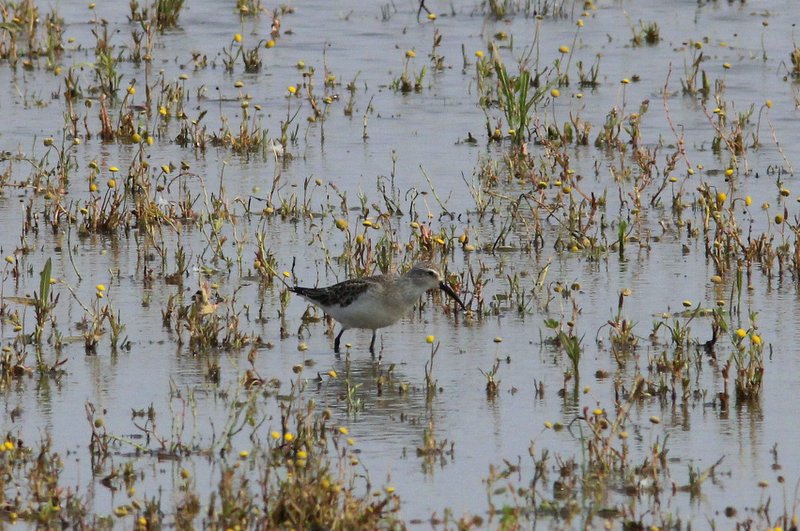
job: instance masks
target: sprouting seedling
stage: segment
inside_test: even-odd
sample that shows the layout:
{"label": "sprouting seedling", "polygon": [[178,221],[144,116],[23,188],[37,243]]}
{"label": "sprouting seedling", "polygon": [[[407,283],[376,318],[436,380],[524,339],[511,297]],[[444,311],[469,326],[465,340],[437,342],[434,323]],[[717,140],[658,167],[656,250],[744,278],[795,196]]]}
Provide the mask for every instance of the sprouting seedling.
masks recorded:
{"label": "sprouting seedling", "polygon": [[492,367],[489,371],[484,371],[479,369],[486,379],[486,385],[485,389],[488,401],[496,398],[498,394],[500,381],[496,377],[500,364],[500,360],[496,359]]}
{"label": "sprouting seedling", "polygon": [[58,300],[58,296],[51,300],[50,293],[52,263],[52,259],[49,257],[40,274],[39,292],[34,294],[34,309],[36,321],[36,326],[34,334],[34,342],[41,345],[45,323],[51,310],[54,308]]}
{"label": "sprouting seedling", "polygon": [[572,364],[572,372],[577,383],[579,377],[579,364],[582,352],[582,348],[581,345],[583,337],[579,338],[577,336],[560,331],[558,334],[558,338],[559,342],[566,353]]}
{"label": "sprouting seedling", "polygon": [[529,95],[529,90],[532,84],[532,79],[529,71],[521,68],[518,77],[512,79],[509,75],[505,64],[499,59],[499,55],[492,55],[496,58],[494,65],[498,81],[499,101],[509,127],[514,133],[511,138],[519,146],[528,140],[528,125],[532,111],[543,98],[550,88],[550,84],[541,85],[534,90],[533,94]]}
{"label": "sprouting seedling", "polygon": [[624,260],[625,244],[627,236],[628,221],[624,219],[620,219],[618,225],[618,232],[617,230],[618,241],[617,239],[619,258]]}

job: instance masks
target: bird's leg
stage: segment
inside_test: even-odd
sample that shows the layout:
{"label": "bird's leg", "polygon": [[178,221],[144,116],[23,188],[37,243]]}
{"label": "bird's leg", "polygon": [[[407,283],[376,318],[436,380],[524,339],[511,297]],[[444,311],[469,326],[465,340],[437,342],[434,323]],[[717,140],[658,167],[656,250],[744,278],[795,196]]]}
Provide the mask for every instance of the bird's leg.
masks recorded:
{"label": "bird's leg", "polygon": [[376,337],[376,330],[373,330],[373,333],[370,345],[370,352],[374,357],[375,353],[374,348]]}
{"label": "bird's leg", "polygon": [[420,0],[420,3],[417,15],[417,21],[419,22],[420,15],[423,10],[427,13],[429,14],[431,13],[429,9],[425,6],[425,0]]}
{"label": "bird's leg", "polygon": [[343,328],[342,329],[336,337],[335,339],[334,346],[334,352],[338,354],[340,351],[340,342],[343,332],[347,329]]}

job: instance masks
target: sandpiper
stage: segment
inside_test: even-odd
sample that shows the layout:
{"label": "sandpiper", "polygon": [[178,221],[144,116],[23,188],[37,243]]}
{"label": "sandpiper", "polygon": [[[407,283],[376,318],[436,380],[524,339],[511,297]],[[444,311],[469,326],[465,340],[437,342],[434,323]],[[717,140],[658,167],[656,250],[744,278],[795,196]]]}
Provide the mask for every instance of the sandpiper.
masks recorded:
{"label": "sandpiper", "polygon": [[323,288],[291,287],[291,291],[300,295],[310,302],[320,307],[342,325],[342,329],[335,338],[334,351],[339,354],[341,337],[345,330],[352,328],[371,329],[373,332],[369,350],[373,355],[377,329],[391,325],[402,317],[418,300],[426,291],[439,288],[458,302],[462,309],[467,309],[456,293],[444,280],[440,271],[431,262],[419,262],[403,275],[381,275],[363,278],[354,278]]}

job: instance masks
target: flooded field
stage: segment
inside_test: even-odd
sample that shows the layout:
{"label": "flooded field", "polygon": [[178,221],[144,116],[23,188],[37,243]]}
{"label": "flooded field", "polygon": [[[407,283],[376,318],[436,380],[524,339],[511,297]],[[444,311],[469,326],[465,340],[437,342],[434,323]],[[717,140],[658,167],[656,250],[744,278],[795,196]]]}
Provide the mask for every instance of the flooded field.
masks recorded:
{"label": "flooded field", "polygon": [[[267,6],[258,0],[101,2],[0,2],[0,110],[0,189],[2,280],[0,295],[0,394],[4,411],[0,444],[0,520],[14,527],[296,529],[410,528],[463,529],[690,528],[797,529],[800,500],[800,431],[792,401],[800,394],[798,311],[800,304],[800,190],[794,172],[800,158],[800,50],[795,1],[477,1],[301,2]],[[335,355],[340,325],[289,289],[295,286],[327,286],[349,278],[404,272],[423,259],[435,263],[467,309],[431,290],[395,325],[379,329],[371,356],[371,330],[347,330]]]}

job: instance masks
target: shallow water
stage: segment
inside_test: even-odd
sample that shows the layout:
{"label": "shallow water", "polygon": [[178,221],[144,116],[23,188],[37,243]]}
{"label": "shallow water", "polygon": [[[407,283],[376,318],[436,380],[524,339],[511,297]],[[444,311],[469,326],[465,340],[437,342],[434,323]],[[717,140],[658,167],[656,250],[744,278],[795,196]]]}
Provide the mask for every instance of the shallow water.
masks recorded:
{"label": "shallow water", "polygon": [[[390,3],[391,18],[382,21],[379,4],[298,1],[284,18],[276,48],[261,51],[265,66],[258,74],[224,73],[220,54],[238,31],[249,45],[269,35],[269,16],[240,22],[231,5],[193,1],[182,11],[179,28],[159,35],[150,72],[130,62],[119,63],[122,90],[136,80],[135,103],[143,103],[144,83],[188,74],[186,111],[192,119],[205,109],[209,134],[241,120],[240,93],[250,94],[271,139],[280,136],[280,121],[298,108],[298,140],[286,146],[294,160],[277,164],[269,149],[246,156],[211,146],[204,152],[176,145],[177,119],[155,130],[156,118],[136,117],[157,138],[147,152],[152,166],[186,161],[196,176],[185,179],[200,214],[207,215],[202,186],[217,197],[222,187],[235,221],[221,226],[230,268],[208,251],[208,231],[187,222],[178,230],[162,230],[168,273],[175,269],[174,249],[180,244],[187,250],[189,273],[181,288],[165,282],[159,258],[144,256],[141,231],[82,236],[62,225],[54,234],[43,216],[47,199],[23,184],[32,170],[17,154],[39,161],[44,155],[43,137],[62,138],[64,81],[40,62],[31,70],[0,66],[4,123],[0,128],[1,169],[11,172],[0,197],[4,225],[0,245],[4,257],[20,246],[24,206],[31,204],[40,228],[23,236],[31,252],[17,256],[23,273],[18,281],[3,274],[3,297],[32,295],[45,260],[52,257],[59,325],[65,337],[63,376],[21,378],[2,388],[3,429],[31,443],[47,433],[65,460],[64,482],[86,495],[97,514],[108,514],[127,497],[104,488],[92,473],[87,447],[91,430],[84,409],[87,400],[102,408],[109,433],[138,438],[130,413],[153,406],[163,433],[186,409],[184,438],[207,444],[225,423],[247,362],[247,350],[193,354],[162,326],[161,312],[173,294],[183,306],[206,281],[226,300],[234,296],[241,330],[273,346],[259,349],[254,367],[264,378],[277,378],[286,394],[296,365],[311,361],[302,398],[332,409],[336,425],[347,426],[373,486],[393,485],[402,501],[401,515],[409,524],[426,523],[435,515],[485,514],[488,467],[522,459],[521,485],[531,473],[530,448],[581,461],[583,448],[576,432],[545,430],[545,421],[569,424],[586,408],[613,410],[616,379],[629,389],[637,372],[648,376],[648,359],[667,347],[647,339],[660,314],[684,311],[684,299],[708,308],[731,295],[733,273],[715,285],[708,279],[717,272],[699,238],[676,226],[669,202],[682,186],[686,203],[696,200],[701,182],[754,203],[735,209],[742,226],[796,245],[792,227],[770,224],[786,203],[787,220],[797,220],[793,168],[798,162],[798,83],[788,75],[796,1],[761,4],[722,2],[598,2],[573,43],[582,3],[564,3],[567,16],[536,19],[518,13],[497,22],[478,4],[428,3],[439,15],[435,23],[416,23],[416,2]],[[620,166],[619,155],[589,146],[568,148],[581,192],[608,197],[601,214],[607,223],[637,219],[635,235],[648,245],[630,242],[623,260],[613,251],[598,258],[554,246],[563,232],[556,217],[542,218],[544,245],[535,251],[524,250],[533,237],[526,226],[516,226],[505,243],[517,249],[501,253],[481,250],[500,236],[510,202],[532,186],[501,176],[493,189],[480,183],[481,164],[503,160],[510,144],[488,142],[484,111],[477,103],[474,56],[500,30],[514,39],[497,43],[509,68],[533,40],[537,26],[539,64],[551,65],[563,44],[571,47],[570,85],[560,87],[561,97],[539,105],[537,121],[562,126],[572,112],[592,124],[592,141],[614,105],[628,114],[650,100],[642,122],[642,146],[660,147],[655,161],[660,173],[676,139],[669,122],[684,136],[686,152],[674,172],[681,179],[664,190],[661,205],[631,214],[630,183],[616,184],[610,170]],[[755,263],[733,325],[748,328],[748,313],[757,313],[759,332],[766,344],[764,385],[759,401],[721,410],[713,399],[723,386],[720,368],[731,355],[731,341],[721,338],[713,364],[701,347],[691,349],[690,359],[699,359],[691,388],[708,392],[685,402],[650,398],[635,403],[628,426],[633,462],[640,462],[655,442],[667,440],[671,484],[688,483],[688,465],[704,469],[725,458],[699,497],[663,494],[661,509],[684,522],[726,524],[725,507],[738,507],[742,518],[769,496],[778,504],[795,502],[800,452],[791,398],[799,394],[797,275],[769,276]],[[325,257],[341,255],[346,236],[333,226],[340,201],[331,184],[347,197],[352,229],[385,205],[376,181],[396,192],[402,215],[389,219],[398,243],[410,240],[412,220],[460,235],[466,228],[477,252],[452,251],[446,268],[457,275],[486,267],[485,316],[455,316],[428,297],[422,310],[379,332],[380,361],[368,356],[369,331],[347,331],[350,356],[336,359],[323,323],[313,323],[297,337],[306,303],[293,297],[286,311],[287,338],[281,339],[279,287],[261,288],[252,273],[257,232],[264,232],[280,271],[291,269],[299,284],[327,284],[347,278],[348,271]],[[766,99],[772,100],[759,125],[760,148],[748,150],[729,186],[723,173],[731,161],[710,149],[714,133],[699,98],[680,94],[691,41],[703,41],[704,68],[712,80],[723,79],[729,118],[755,104],[750,133]],[[570,319],[570,302],[556,296],[545,313],[540,300],[521,313],[500,296],[509,292],[509,276],[519,275],[526,291],[549,262],[547,284],[579,282],[577,330],[584,337],[580,385],[558,396],[569,363],[561,349],[543,343],[545,317]],[[140,497],[160,496],[169,509],[182,467],[191,471],[202,498],[216,488],[219,462],[195,456],[180,461],[137,458]],[[101,282],[122,320],[131,347],[111,354],[106,335],[94,355],[86,356],[76,323],[86,314],[65,286],[70,285],[84,305],[91,303]],[[104,143],[95,135],[72,149],[77,164],[64,202],[88,199],[88,163],[99,162],[101,193],[112,165],[127,170],[137,150],[130,142]],[[63,1],[55,5],[65,20],[65,38],[75,38],[58,61],[64,68],[84,64],[84,83],[93,83],[93,14],[84,3]],[[298,60],[315,68],[315,92],[322,96],[324,63],[341,83],[326,93],[336,96],[323,123],[310,124],[308,102],[286,98],[286,86],[304,83]],[[445,70],[427,74],[420,93],[401,94],[388,86],[402,72],[405,50],[414,49],[413,70],[426,65],[435,26],[441,33]],[[634,321],[640,346],[619,368],[608,347],[608,322],[616,313],[618,293],[630,287],[623,313]],[[280,170],[279,197],[304,196],[304,180],[310,180],[312,217],[259,218],[276,171]],[[108,20],[113,46],[129,45],[131,28],[124,3],[97,3],[96,15]],[[415,453],[429,424],[452,451],[429,465]],[[639,20],[659,22],[661,43],[633,48],[629,41]],[[595,90],[577,86],[576,60],[589,65],[600,54],[600,84]],[[441,342],[432,369],[440,391],[426,400],[424,368],[430,357],[429,334]],[[261,438],[281,424],[277,399],[262,400],[265,423],[257,428]],[[479,216],[467,182],[496,195],[486,217]],[[485,374],[499,358],[499,396],[487,399]],[[711,338],[710,317],[692,320],[692,336],[700,344]],[[353,413],[342,398],[347,373],[363,406]],[[345,116],[346,84],[356,78],[353,117]],[[391,384],[379,397],[375,378],[391,366]],[[5,301],[25,315],[25,332],[33,331],[33,309]],[[99,130],[96,99],[86,118],[94,134]],[[701,227],[702,211],[688,207],[682,217]],[[2,343],[9,346],[18,334],[3,320]],[[247,432],[234,438],[234,451],[251,449]],[[195,70],[191,51],[208,56],[209,67]],[[341,376],[316,385],[312,378],[333,369]],[[177,185],[162,191],[164,201],[179,201]],[[207,379],[209,364],[220,366],[219,384]],[[661,173],[643,194],[646,205],[663,177]],[[793,195],[781,198],[774,168]],[[544,147],[533,141],[527,147],[534,157],[544,157]],[[143,282],[143,265],[156,270],[155,281]],[[124,447],[112,459],[118,467],[130,457]],[[661,95],[668,78],[669,121]],[[489,110],[492,126],[503,116],[496,107]],[[621,492],[610,492],[606,504],[620,503]],[[536,382],[544,382],[544,396],[535,395]]]}

